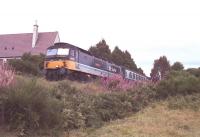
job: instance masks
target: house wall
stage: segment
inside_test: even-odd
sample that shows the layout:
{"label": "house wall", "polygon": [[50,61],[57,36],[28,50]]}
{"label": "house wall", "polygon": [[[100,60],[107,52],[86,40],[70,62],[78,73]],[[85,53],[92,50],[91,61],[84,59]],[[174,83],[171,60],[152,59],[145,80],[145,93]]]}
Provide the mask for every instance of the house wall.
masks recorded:
{"label": "house wall", "polygon": [[7,58],[0,58],[0,64],[3,64],[7,62]]}
{"label": "house wall", "polygon": [[9,60],[14,59],[22,59],[20,57],[17,57],[13,58],[0,58],[0,64],[5,63]]}
{"label": "house wall", "polygon": [[3,62],[3,59],[0,59],[0,64],[4,63]]}

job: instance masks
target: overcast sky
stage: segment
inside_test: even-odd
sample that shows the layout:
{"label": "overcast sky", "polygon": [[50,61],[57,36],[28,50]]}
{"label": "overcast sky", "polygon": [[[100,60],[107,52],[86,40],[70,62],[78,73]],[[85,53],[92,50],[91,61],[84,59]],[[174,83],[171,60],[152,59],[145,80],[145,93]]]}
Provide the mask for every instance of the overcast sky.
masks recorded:
{"label": "overcast sky", "polygon": [[116,46],[123,50],[128,50],[131,54],[138,67],[141,67],[148,76],[153,66],[153,61],[164,55],[166,55],[172,65],[176,61],[182,62],[185,67],[200,67],[200,2],[193,0],[70,0],[3,0],[0,5],[0,34],[27,33],[32,33],[34,21],[37,20],[40,32],[58,31],[61,39],[61,41],[73,44],[87,50],[92,45],[94,45],[104,38],[112,50]]}

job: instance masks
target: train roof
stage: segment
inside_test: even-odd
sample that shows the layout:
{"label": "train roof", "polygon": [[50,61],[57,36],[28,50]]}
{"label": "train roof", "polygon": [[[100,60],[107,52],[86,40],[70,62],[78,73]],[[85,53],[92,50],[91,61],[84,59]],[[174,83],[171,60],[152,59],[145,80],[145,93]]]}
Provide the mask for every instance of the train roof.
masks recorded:
{"label": "train roof", "polygon": [[47,49],[60,48],[71,48],[78,49],[83,52],[89,54],[90,55],[92,54],[88,51],[80,48],[74,45],[68,43],[62,42],[58,42],[60,43],[55,43],[55,44],[47,48]]}

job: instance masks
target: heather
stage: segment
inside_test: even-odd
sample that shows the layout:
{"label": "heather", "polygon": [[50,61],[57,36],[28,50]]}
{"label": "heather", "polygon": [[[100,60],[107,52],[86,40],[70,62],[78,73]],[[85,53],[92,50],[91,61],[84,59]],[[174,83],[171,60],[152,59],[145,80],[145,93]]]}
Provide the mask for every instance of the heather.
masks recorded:
{"label": "heather", "polygon": [[153,83],[150,81],[141,81],[137,80],[137,81],[128,80],[124,79],[121,75],[114,75],[111,77],[105,78],[101,78],[100,82],[101,86],[106,90],[104,91],[117,92],[124,92],[137,89],[145,85],[149,85]]}

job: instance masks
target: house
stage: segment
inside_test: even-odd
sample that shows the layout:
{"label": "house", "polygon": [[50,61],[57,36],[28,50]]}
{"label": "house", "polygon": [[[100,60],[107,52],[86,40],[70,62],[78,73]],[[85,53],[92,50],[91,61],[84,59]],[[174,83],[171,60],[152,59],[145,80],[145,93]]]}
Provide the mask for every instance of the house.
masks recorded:
{"label": "house", "polygon": [[57,32],[38,32],[38,26],[36,23],[33,27],[33,33],[26,33],[14,34],[10,34],[0,35],[0,64],[1,62],[5,62],[9,59],[20,59],[24,53],[28,53],[29,52],[34,55],[38,55],[41,53],[45,54],[47,48],[57,42],[60,42],[59,33]]}

